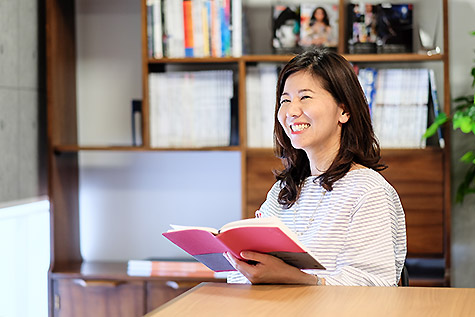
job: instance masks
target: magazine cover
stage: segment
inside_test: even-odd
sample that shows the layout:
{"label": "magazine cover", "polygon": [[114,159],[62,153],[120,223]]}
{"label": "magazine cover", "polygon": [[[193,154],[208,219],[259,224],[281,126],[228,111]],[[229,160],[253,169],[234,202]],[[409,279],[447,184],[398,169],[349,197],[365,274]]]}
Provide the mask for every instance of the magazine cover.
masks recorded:
{"label": "magazine cover", "polygon": [[413,51],[413,4],[379,4],[377,10],[377,38],[378,52],[383,53],[405,53]]}
{"label": "magazine cover", "polygon": [[301,27],[300,30],[300,41],[299,43],[301,47],[306,48],[314,46],[325,47],[332,47],[336,48],[338,43],[338,23],[339,13],[337,4],[311,3],[301,5],[300,20]]}
{"label": "magazine cover", "polygon": [[295,5],[291,6],[277,5],[272,7],[273,20],[273,43],[272,43],[275,53],[282,54],[287,54],[298,53],[300,50],[298,43],[299,43],[300,27],[300,21],[299,6]]}
{"label": "magazine cover", "polygon": [[349,19],[348,28],[348,43],[349,53],[399,53],[412,52],[413,48],[413,4],[392,4],[388,3],[378,4],[374,4],[363,2],[353,3],[348,5],[348,15]]}
{"label": "magazine cover", "polygon": [[353,3],[348,5],[348,29],[349,39],[348,41],[349,53],[376,53],[377,31],[377,5],[363,2]]}

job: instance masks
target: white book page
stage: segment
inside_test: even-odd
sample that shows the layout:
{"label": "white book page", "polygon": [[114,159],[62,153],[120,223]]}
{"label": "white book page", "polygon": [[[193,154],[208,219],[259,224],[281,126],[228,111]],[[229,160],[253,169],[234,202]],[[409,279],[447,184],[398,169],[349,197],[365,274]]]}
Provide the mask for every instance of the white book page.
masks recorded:
{"label": "white book page", "polygon": [[175,225],[171,224],[172,229],[171,229],[166,232],[174,232],[178,231],[189,230],[193,229],[207,231],[212,233],[216,235],[218,234],[218,230],[214,228],[209,227],[191,226]]}

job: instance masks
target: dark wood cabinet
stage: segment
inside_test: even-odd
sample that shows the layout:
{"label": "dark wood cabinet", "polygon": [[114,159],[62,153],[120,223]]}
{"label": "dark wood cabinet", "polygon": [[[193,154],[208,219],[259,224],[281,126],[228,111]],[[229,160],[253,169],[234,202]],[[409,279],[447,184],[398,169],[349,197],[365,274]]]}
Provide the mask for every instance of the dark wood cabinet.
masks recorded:
{"label": "dark wood cabinet", "polygon": [[51,316],[135,316],[141,316],[185,292],[202,282],[226,282],[221,278],[176,276],[162,276],[140,277],[127,275],[127,264],[115,262],[84,262],[84,263],[61,268],[56,273],[50,273],[52,305]]}
{"label": "dark wood cabinet", "polygon": [[53,281],[54,311],[54,317],[92,316],[101,317],[115,316],[119,317],[140,316],[145,315],[146,297],[144,286],[144,282],[140,281],[108,280],[99,280],[91,279],[76,278],[72,279],[58,279]]}

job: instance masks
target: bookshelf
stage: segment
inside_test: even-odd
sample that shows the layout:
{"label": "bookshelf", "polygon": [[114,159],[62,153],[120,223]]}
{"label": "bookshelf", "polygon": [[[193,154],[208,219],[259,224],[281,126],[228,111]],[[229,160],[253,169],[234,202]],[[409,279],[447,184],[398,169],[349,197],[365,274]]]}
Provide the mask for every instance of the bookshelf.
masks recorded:
{"label": "bookshelf", "polygon": [[[104,307],[120,302],[125,311],[135,315],[143,314],[162,300],[171,298],[180,292],[167,288],[166,283],[171,279],[161,278],[127,277],[125,263],[90,263],[83,260],[80,250],[79,209],[79,154],[84,152],[133,153],[148,153],[170,151],[185,154],[190,151],[220,152],[225,151],[238,152],[241,158],[241,195],[242,217],[251,217],[263,201],[268,190],[274,181],[271,170],[280,166],[280,162],[274,157],[271,148],[247,148],[246,109],[246,76],[248,67],[257,63],[284,63],[291,59],[291,55],[273,55],[270,48],[266,51],[258,48],[253,54],[237,57],[215,58],[174,58],[148,59],[146,44],[146,0],[141,0],[143,121],[142,130],[143,146],[80,145],[78,141],[78,128],[76,77],[75,0],[46,0],[46,7],[48,152],[49,159],[49,193],[51,204],[51,265],[49,273],[50,299],[50,316],[60,316],[67,313],[66,307],[79,300],[87,304],[91,291],[101,298],[101,304],[89,306],[98,311]],[[203,67],[229,65],[236,70],[239,126],[239,145],[226,147],[178,148],[154,148],[150,146],[150,110],[148,104],[148,74],[167,65]],[[440,286],[450,284],[450,213],[451,207],[450,184],[450,130],[444,130],[446,148],[404,149],[383,149],[383,158],[390,168],[383,174],[399,192],[406,214],[408,233],[408,256],[418,258],[443,258],[445,275],[439,278],[420,278],[410,277],[412,285]],[[438,85],[442,97],[441,104],[446,113],[450,112],[448,23],[448,0],[439,0],[443,25],[439,44],[442,48],[442,54],[429,56],[417,53],[391,54],[348,54],[344,39],[344,18],[340,19],[340,36],[338,49],[349,61],[366,65],[413,65],[436,64],[441,70],[438,75],[444,82]],[[259,13],[267,12],[260,2],[249,16],[250,25]],[[182,278],[182,292],[200,281]],[[339,0],[340,16],[344,16],[344,6],[348,1]],[[433,5],[431,0],[417,0],[416,4]],[[86,287],[88,281],[95,281],[95,287],[92,291]],[[109,302],[106,298],[116,298]]]}

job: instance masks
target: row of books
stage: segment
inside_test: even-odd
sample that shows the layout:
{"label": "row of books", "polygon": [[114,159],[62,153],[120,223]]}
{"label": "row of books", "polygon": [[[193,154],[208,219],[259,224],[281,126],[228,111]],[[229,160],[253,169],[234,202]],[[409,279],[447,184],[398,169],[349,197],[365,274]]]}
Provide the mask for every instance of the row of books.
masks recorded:
{"label": "row of books", "polygon": [[[361,1],[347,5],[347,14],[348,20],[346,33],[350,53],[392,53],[411,52],[413,48],[412,44],[413,38],[413,4],[395,4],[385,3],[377,4]],[[316,1],[316,2],[298,5],[277,5],[273,7],[273,47],[276,53],[295,53],[312,46],[336,47],[338,42],[338,31],[339,9],[338,5],[326,2]]]}
{"label": "row of books", "polygon": [[147,0],[147,30],[148,52],[149,57],[154,58],[168,57],[172,58],[189,57],[211,57],[242,56],[242,5],[241,0]]}
{"label": "row of books", "polygon": [[[422,137],[432,118],[438,114],[439,109],[436,85],[433,70],[423,68],[419,69],[380,69],[367,68],[358,70],[358,76],[362,87],[365,93],[371,113],[374,130],[383,148],[424,148],[427,140]],[[439,130],[438,141],[438,146],[445,147],[443,138]]]}
{"label": "row of books", "polygon": [[150,127],[150,143],[152,147],[163,148],[196,147],[229,146],[231,142],[231,104],[234,95],[233,88],[233,72],[229,70],[217,70],[213,71],[179,72],[149,73]]}

